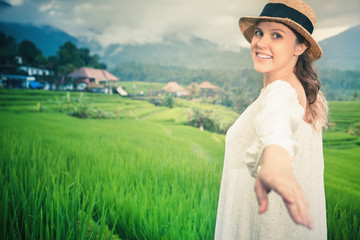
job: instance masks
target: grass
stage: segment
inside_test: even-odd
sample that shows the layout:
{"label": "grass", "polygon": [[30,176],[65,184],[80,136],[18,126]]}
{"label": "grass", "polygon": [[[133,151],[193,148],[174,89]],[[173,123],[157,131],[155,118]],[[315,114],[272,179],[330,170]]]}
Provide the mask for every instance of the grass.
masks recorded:
{"label": "grass", "polygon": [[160,92],[162,88],[166,86],[166,83],[159,83],[153,82],[155,83],[136,81],[121,81],[121,85],[129,94],[133,94],[137,95],[142,93],[147,96],[148,96],[150,92],[157,93],[155,92]]}
{"label": "grass", "polygon": [[[183,125],[187,117],[186,112],[193,107],[211,108],[226,121],[234,121],[237,115],[222,107],[181,101],[172,109],[155,106],[146,102],[99,94],[84,95],[92,105],[108,111],[119,111],[117,119],[77,119],[60,112],[54,96],[62,99],[66,93],[0,89],[0,206],[0,239],[213,239],[224,152],[224,135],[207,132]],[[359,137],[348,134],[348,128],[360,120],[360,102],[330,102],[331,129],[324,133],[325,183],[329,239],[360,239],[360,199],[359,158],[360,154]],[[43,112],[36,112],[36,104],[42,102]],[[71,98],[77,100],[79,93],[71,93]],[[62,107],[65,112],[66,104],[65,100]]]}
{"label": "grass", "polygon": [[[20,233],[32,239],[41,236],[53,238],[58,234],[62,238],[80,238],[88,228],[90,218],[98,224],[105,223],[123,239],[174,239],[197,239],[203,236],[207,239],[211,236],[215,219],[218,189],[220,178],[217,172],[221,167],[222,150],[223,136],[205,132],[192,143],[187,140],[198,130],[183,126],[163,126],[156,123],[132,120],[81,120],[58,114],[38,114],[32,113],[19,115],[12,113],[2,117],[1,140],[3,165],[2,188],[9,201],[7,209],[9,218],[3,226],[10,226],[11,221],[17,223]],[[17,238],[21,237],[16,231],[8,235]],[[41,230],[41,216],[45,224]],[[3,199],[2,206],[8,201]],[[6,142],[16,143],[10,146]],[[26,121],[26,128],[21,127]],[[73,235],[66,234],[73,231]]]}
{"label": "grass", "polygon": [[179,99],[175,99],[175,108],[171,109],[164,107],[158,107],[146,101],[135,100],[128,98],[123,98],[118,95],[109,95],[93,93],[89,93],[71,92],[68,101],[66,92],[53,92],[26,90],[13,90],[9,91],[5,89],[0,89],[0,109],[8,111],[20,113],[29,112],[34,112],[38,111],[38,105],[41,104],[42,112],[50,113],[59,112],[66,112],[68,105],[73,106],[79,99],[82,93],[85,102],[92,107],[112,114],[114,117],[124,119],[144,119],[159,122],[167,122],[179,124],[184,124],[188,121],[188,116],[193,107],[208,109],[212,109],[221,125],[228,126],[237,118],[238,114],[234,112],[229,108],[223,106],[217,105],[204,104],[196,102]]}
{"label": "grass", "polygon": [[329,104],[330,112],[330,127],[328,131],[324,133],[325,183],[325,187],[327,211],[328,239],[360,239],[360,180],[359,176],[360,170],[360,141],[359,136],[349,135],[349,128],[355,123],[360,121],[360,102],[332,102]]}

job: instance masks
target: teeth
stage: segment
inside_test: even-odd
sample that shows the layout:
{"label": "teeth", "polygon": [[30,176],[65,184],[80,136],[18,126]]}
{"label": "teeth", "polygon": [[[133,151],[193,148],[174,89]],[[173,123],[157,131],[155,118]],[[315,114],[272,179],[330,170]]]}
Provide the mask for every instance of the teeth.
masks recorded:
{"label": "teeth", "polygon": [[258,54],[256,55],[260,58],[266,59],[270,59],[273,57],[266,55]]}

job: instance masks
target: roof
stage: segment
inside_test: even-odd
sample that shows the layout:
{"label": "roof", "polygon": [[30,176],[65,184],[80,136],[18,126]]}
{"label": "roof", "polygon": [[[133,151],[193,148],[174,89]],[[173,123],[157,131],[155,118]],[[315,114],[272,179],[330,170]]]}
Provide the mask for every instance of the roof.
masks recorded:
{"label": "roof", "polygon": [[85,67],[83,67],[67,75],[68,77],[83,78],[92,78],[101,80],[118,81],[119,81],[119,78],[118,78],[112,74],[105,70],[101,69],[97,69]]}
{"label": "roof", "polygon": [[207,81],[205,81],[203,82],[199,85],[200,90],[201,89],[218,89],[218,87],[214,85]]}
{"label": "roof", "polygon": [[164,87],[161,89],[167,92],[177,93],[178,92],[186,90],[182,87],[176,82],[168,82],[168,84]]}

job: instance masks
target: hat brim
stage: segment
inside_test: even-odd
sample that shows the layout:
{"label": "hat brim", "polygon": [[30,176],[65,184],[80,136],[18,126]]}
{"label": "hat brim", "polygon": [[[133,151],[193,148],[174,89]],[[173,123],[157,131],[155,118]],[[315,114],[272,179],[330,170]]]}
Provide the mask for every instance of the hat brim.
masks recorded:
{"label": "hat brim", "polygon": [[288,26],[292,28],[305,38],[308,42],[310,46],[306,52],[308,55],[310,60],[313,62],[321,58],[323,54],[323,52],[320,46],[306,29],[299,24],[287,18],[283,18],[271,17],[261,16],[259,17],[241,17],[239,20],[239,26],[242,33],[247,41],[251,43],[254,33],[256,23],[260,20],[269,21],[274,21],[283,23]]}

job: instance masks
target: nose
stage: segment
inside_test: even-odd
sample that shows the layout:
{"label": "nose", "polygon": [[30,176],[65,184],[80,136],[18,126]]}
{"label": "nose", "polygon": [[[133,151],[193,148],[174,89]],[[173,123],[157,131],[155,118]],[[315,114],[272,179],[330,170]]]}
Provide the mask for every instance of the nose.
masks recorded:
{"label": "nose", "polygon": [[265,36],[259,37],[254,36],[252,40],[251,46],[252,44],[253,46],[254,47],[258,49],[262,49],[266,47],[268,43],[268,41]]}

